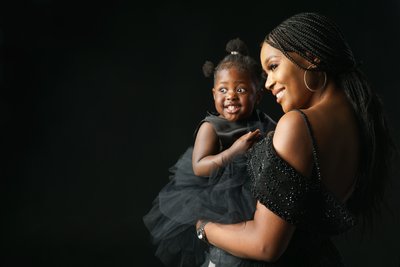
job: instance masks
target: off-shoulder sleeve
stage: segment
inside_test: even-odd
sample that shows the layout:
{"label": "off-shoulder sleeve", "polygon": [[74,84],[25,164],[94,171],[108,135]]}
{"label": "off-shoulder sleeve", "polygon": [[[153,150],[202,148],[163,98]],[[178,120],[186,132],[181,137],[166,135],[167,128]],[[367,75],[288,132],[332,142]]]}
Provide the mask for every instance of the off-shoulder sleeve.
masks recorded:
{"label": "off-shoulder sleeve", "polygon": [[273,212],[291,224],[297,224],[303,221],[306,211],[307,200],[311,185],[310,180],[303,176],[299,173],[282,159],[278,157],[272,145],[272,138],[274,132],[270,132],[266,137],[252,147],[247,154],[247,166],[250,177],[252,181],[252,192],[255,198]]}
{"label": "off-shoulder sleeve", "polygon": [[314,232],[330,235],[346,232],[356,224],[356,220],[345,204],[338,200],[321,182],[318,178],[315,172],[315,165],[313,174],[309,177],[303,176],[285,161],[279,157],[274,148],[272,143],[272,139],[274,132],[270,132],[266,137],[252,147],[247,153],[247,167],[251,182],[251,190],[255,198],[277,215],[286,221],[299,227]]}

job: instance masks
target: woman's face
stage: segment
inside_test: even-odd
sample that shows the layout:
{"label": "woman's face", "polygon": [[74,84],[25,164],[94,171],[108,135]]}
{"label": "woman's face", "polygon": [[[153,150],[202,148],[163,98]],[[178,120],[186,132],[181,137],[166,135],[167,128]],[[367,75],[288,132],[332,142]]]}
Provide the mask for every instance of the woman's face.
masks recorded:
{"label": "woman's face", "polygon": [[[293,63],[279,50],[264,42],[260,55],[261,63],[264,71],[267,75],[267,79],[265,85],[266,89],[271,91],[272,94],[276,97],[276,101],[281,105],[283,110],[285,113],[293,109],[305,108],[309,107],[312,94],[305,86],[304,81],[304,70],[303,70]],[[299,64],[307,66],[308,62],[298,56],[295,59]]]}
{"label": "woman's face", "polygon": [[235,121],[247,118],[252,114],[254,107],[260,96],[252,81],[250,76],[247,72],[241,71],[234,67],[230,67],[232,68],[219,70],[216,76],[214,84],[213,93],[215,108],[222,118],[223,117],[229,121]]}

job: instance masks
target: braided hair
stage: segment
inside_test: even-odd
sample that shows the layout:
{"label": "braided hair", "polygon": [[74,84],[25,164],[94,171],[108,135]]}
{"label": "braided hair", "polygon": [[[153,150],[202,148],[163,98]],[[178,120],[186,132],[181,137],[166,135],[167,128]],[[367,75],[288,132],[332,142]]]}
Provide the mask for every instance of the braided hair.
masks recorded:
{"label": "braided hair", "polygon": [[[280,24],[267,35],[264,41],[280,51],[299,68],[306,69],[293,58],[290,53],[293,52],[316,65],[315,71],[325,71],[345,93],[353,108],[359,129],[360,141],[360,159],[357,171],[357,182],[355,190],[348,202],[349,207],[355,215],[361,219],[364,226],[373,224],[373,217],[380,209],[385,189],[390,173],[390,164],[395,151],[393,142],[389,133],[386,119],[382,109],[382,103],[377,94],[373,91],[357,63],[351,49],[337,25],[327,17],[316,13],[300,13],[289,18]],[[315,62],[316,57],[319,61]]]}
{"label": "braided hair", "polygon": [[239,38],[236,38],[229,41],[226,45],[226,50],[228,53],[218,64],[214,69],[214,64],[210,61],[206,61],[203,66],[203,74],[207,77],[213,75],[214,81],[217,75],[220,70],[227,69],[234,67],[240,71],[247,72],[250,76],[257,90],[263,90],[262,71],[261,65],[256,60],[249,56],[247,45]]}

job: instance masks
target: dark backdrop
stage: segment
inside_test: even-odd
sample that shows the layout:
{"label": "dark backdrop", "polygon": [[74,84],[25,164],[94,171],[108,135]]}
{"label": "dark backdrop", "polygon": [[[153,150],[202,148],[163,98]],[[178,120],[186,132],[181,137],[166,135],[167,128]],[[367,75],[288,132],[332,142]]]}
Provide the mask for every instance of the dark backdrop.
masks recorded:
{"label": "dark backdrop", "polygon": [[[342,28],[358,59],[364,62],[363,68],[383,99],[397,144],[400,127],[397,116],[400,111],[398,103],[399,93],[400,2],[396,0],[375,1],[371,3],[363,1],[267,1],[217,4],[202,2],[186,4],[159,3],[137,3],[133,1],[81,2],[43,0],[3,3],[1,9],[0,43],[1,47],[0,77],[1,91],[0,103],[3,162],[1,169],[2,221],[0,264],[5,266],[159,266],[141,219],[151,206],[151,202],[168,179],[168,169],[193,140],[193,131],[198,122],[212,106],[211,82],[202,76],[201,67],[205,60],[217,61],[225,55],[224,46],[230,38],[241,37],[249,46],[252,56],[258,58],[259,45],[266,33],[288,16],[301,11],[319,11],[334,18]],[[390,188],[391,195],[387,198],[394,215],[390,217],[386,211],[375,231],[362,239],[357,230],[344,237],[337,238],[337,244],[349,266],[399,266],[399,233],[397,181]],[[262,107],[277,120],[281,114],[280,107],[266,94]]]}

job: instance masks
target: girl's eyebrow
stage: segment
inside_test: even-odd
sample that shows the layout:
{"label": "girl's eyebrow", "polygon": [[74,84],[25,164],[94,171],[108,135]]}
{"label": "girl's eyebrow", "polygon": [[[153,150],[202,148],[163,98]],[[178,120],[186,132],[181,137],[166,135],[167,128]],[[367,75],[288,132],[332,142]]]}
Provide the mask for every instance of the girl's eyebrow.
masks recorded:
{"label": "girl's eyebrow", "polygon": [[[242,83],[246,83],[246,81],[244,80],[235,80],[233,81],[235,84]],[[226,84],[230,82],[228,81],[222,81],[218,82],[218,84]]]}

